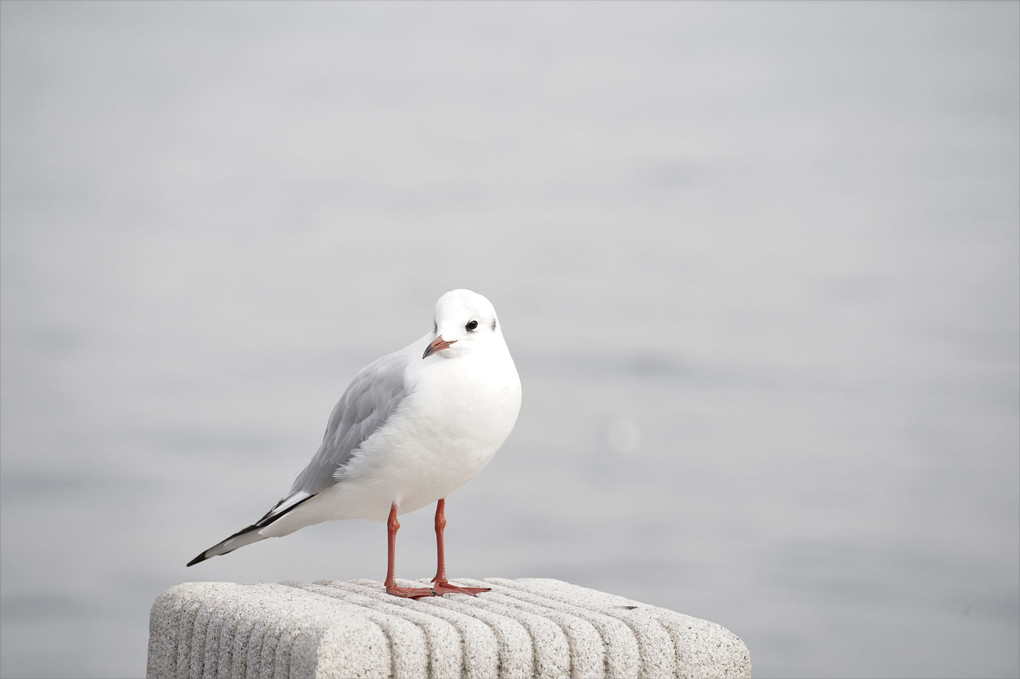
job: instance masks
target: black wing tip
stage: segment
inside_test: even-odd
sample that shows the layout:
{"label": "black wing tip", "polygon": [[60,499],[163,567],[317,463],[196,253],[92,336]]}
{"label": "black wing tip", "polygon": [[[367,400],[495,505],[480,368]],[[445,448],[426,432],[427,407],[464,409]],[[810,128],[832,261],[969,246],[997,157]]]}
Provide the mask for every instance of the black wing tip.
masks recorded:
{"label": "black wing tip", "polygon": [[212,547],[204,551],[187,563],[185,567],[190,567],[215,556],[228,554],[244,544],[240,545],[221,551],[215,551],[224,546],[229,541],[242,536],[248,533],[259,530],[262,526],[257,523],[249,526],[226,538]]}
{"label": "black wing tip", "polygon": [[226,554],[237,548],[235,547],[225,551],[209,554],[221,546],[233,539],[266,527],[316,495],[312,494],[290,506],[281,513],[274,515],[274,512],[285,500],[280,501],[256,523],[245,528],[230,536],[211,548],[201,553],[186,564],[186,567],[190,567],[206,560],[214,556]]}
{"label": "black wing tip", "polygon": [[190,567],[199,563],[209,558],[204,551],[186,564],[186,567]]}
{"label": "black wing tip", "polygon": [[232,536],[235,537],[251,531],[263,528],[275,522],[304,503],[317,495],[317,493],[309,495],[290,506],[278,514],[274,514],[277,508],[285,502],[286,498],[282,499],[258,521],[252,525]]}

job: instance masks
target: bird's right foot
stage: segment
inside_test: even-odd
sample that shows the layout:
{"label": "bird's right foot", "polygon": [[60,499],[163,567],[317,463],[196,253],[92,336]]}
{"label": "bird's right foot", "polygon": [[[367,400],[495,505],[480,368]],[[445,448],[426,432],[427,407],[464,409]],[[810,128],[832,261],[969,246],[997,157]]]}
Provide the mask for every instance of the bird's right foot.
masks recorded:
{"label": "bird's right foot", "polygon": [[418,599],[427,597],[436,596],[436,592],[429,588],[424,588],[402,587],[395,585],[386,585],[386,591],[388,594],[402,598]]}

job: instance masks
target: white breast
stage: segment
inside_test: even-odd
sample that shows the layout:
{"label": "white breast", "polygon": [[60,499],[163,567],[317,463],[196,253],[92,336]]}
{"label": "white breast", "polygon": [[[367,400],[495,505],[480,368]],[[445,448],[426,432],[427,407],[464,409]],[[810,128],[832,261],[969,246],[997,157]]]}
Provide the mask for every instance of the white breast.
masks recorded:
{"label": "white breast", "polygon": [[520,381],[510,355],[506,352],[504,360],[480,360],[475,355],[411,366],[409,395],[385,425],[365,442],[341,483],[322,493],[324,511],[328,502],[330,518],[364,518],[384,520],[392,503],[397,502],[400,514],[410,512],[443,498],[478,474],[488,463],[513,429],[522,403]]}

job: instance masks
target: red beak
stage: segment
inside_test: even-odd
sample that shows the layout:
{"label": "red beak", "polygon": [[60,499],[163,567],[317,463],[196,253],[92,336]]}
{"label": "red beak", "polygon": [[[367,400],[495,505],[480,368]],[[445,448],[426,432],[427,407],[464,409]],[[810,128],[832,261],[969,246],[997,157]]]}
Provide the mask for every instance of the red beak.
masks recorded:
{"label": "red beak", "polygon": [[443,339],[441,335],[440,335],[428,345],[422,357],[423,359],[439,351],[445,350],[458,340],[447,341]]}

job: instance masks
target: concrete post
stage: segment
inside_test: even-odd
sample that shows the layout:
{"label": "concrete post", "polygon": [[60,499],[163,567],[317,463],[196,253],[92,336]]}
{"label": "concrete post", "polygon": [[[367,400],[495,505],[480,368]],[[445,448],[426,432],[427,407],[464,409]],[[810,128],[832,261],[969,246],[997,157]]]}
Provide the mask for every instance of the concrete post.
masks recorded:
{"label": "concrete post", "polygon": [[381,584],[375,581],[241,584],[225,583],[186,583],[169,589],[158,597],[151,611],[147,677],[151,679],[214,677],[276,678],[425,677],[443,678],[540,677],[685,677],[694,679],[751,677],[749,650],[739,638],[715,623],[553,579],[490,579],[480,581],[457,579],[457,584],[492,587],[492,591],[473,598],[455,594],[416,601],[387,596]]}

